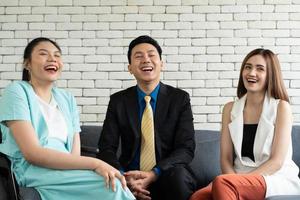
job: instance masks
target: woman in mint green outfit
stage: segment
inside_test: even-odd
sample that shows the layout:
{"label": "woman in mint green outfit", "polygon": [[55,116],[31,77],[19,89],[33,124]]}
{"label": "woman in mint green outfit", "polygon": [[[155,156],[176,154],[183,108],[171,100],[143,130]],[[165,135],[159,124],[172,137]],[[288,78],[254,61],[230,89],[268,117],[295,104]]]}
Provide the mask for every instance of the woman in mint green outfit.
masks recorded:
{"label": "woman in mint green outfit", "polygon": [[0,125],[3,136],[3,142],[0,146],[0,151],[7,155],[12,164],[12,169],[16,176],[17,181],[21,186],[34,187],[39,193],[43,200],[71,199],[74,200],[97,199],[108,200],[112,199],[121,200],[130,200],[135,198],[126,187],[126,181],[119,171],[101,160],[89,157],[85,157],[80,155],[79,119],[75,99],[71,94],[61,89],[56,88],[53,84],[60,76],[63,65],[61,58],[61,49],[55,42],[47,38],[36,38],[29,43],[26,48],[24,54],[24,60],[23,81],[18,81],[11,84],[5,89],[0,100]]}

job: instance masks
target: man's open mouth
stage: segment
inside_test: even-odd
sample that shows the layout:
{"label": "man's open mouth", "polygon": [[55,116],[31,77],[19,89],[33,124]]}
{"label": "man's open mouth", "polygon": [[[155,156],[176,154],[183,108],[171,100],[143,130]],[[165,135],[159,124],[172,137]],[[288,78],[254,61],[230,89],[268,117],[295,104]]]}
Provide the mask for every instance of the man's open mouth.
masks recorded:
{"label": "man's open mouth", "polygon": [[142,67],[142,69],[140,70],[147,72],[151,72],[153,69],[153,67],[147,66],[146,67]]}

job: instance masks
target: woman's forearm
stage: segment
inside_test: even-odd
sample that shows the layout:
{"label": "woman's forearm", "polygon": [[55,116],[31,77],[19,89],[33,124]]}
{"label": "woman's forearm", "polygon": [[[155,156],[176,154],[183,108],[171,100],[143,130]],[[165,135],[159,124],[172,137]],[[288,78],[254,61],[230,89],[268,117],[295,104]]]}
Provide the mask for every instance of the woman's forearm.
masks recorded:
{"label": "woman's forearm", "polygon": [[75,133],[73,144],[74,151],[71,153],[60,152],[60,151],[48,148],[42,147],[39,142],[37,135],[30,122],[26,121],[10,121],[6,123],[11,130],[14,137],[25,159],[30,163],[43,167],[57,169],[91,169],[93,170],[103,163],[103,161],[90,157],[80,156],[78,152],[80,147],[80,142],[79,135]]}
{"label": "woman's forearm", "polygon": [[221,166],[222,174],[234,174],[236,173],[234,169],[232,164],[227,161],[221,161]]}
{"label": "woman's forearm", "polygon": [[274,159],[270,159],[257,168],[249,173],[250,174],[254,174],[267,175],[271,175],[278,171],[282,166],[282,162],[278,161]]}
{"label": "woman's forearm", "polygon": [[71,154],[57,151],[55,150],[42,147],[39,146],[34,149],[33,153],[26,156],[25,158],[29,163],[43,167],[55,169],[89,169],[93,170],[97,168],[103,161],[100,160],[95,158],[76,155]]}

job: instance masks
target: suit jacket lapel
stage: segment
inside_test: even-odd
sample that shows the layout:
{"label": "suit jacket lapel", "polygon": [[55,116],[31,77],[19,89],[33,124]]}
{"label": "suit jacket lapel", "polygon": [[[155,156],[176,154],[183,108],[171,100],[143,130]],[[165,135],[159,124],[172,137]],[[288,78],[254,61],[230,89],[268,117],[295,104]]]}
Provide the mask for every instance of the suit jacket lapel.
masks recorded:
{"label": "suit jacket lapel", "polygon": [[162,83],[160,83],[160,88],[157,99],[156,106],[155,114],[154,119],[154,124],[155,128],[159,127],[160,124],[163,120],[160,119],[164,119],[164,117],[167,113],[168,105],[168,98],[166,98],[167,94],[167,87]]}
{"label": "suit jacket lapel", "polygon": [[156,106],[155,114],[154,119],[155,137],[156,154],[159,158],[161,154],[161,148],[158,147],[161,147],[161,142],[160,138],[161,136],[159,132],[159,127],[161,127],[160,123],[164,123],[167,113],[169,105],[169,101],[167,97],[167,88],[164,84],[160,82],[160,87],[157,99]]}
{"label": "suit jacket lapel", "polygon": [[125,106],[127,115],[130,125],[134,131],[135,136],[139,138],[141,134],[141,125],[140,125],[138,113],[139,113],[139,108],[137,94],[137,90],[136,86],[131,88],[130,88],[126,96],[124,104]]}

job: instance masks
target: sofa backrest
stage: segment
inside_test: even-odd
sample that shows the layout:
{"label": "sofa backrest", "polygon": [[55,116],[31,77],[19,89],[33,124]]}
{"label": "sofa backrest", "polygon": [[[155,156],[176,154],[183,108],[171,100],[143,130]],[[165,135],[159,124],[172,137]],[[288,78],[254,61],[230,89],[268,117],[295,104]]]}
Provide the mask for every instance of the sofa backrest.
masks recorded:
{"label": "sofa backrest", "polygon": [[[204,186],[208,184],[216,175],[220,174],[219,153],[219,145],[220,135],[218,131],[202,130],[196,130],[195,135],[196,147],[195,152],[195,156],[193,160],[190,165],[191,168],[198,181],[198,186]],[[83,147],[88,147],[88,149],[97,149],[98,141],[101,133],[102,127],[100,126],[81,126],[82,131],[81,132],[81,143]],[[95,154],[89,151],[84,151],[83,155],[96,157]]]}
{"label": "sofa backrest", "polygon": [[[199,187],[204,186],[214,179],[214,177],[221,173],[220,166],[220,131],[202,130],[195,130],[195,139],[196,143],[195,156],[193,160],[190,165],[198,181]],[[83,146],[87,146],[96,149],[101,132],[102,126],[82,126],[81,138],[81,142]],[[293,153],[293,159],[300,168],[300,125],[294,125],[292,131]],[[94,156],[93,154],[85,153],[85,155]]]}
{"label": "sofa backrest", "polygon": [[196,145],[195,154],[194,158],[190,164],[190,165],[198,183],[198,187],[203,187],[210,183],[214,178],[221,173],[220,164],[220,135],[219,131],[199,130],[195,130],[195,139]]}
{"label": "sofa backrest", "polygon": [[81,131],[80,135],[81,141],[81,147],[82,155],[87,156],[95,157],[98,150],[98,143],[100,136],[102,128],[102,126],[98,126],[84,125],[85,126],[81,126]]}
{"label": "sofa backrest", "polygon": [[[217,175],[221,173],[220,164],[220,135],[218,131],[196,130],[195,135],[196,145],[195,156],[191,164],[190,164],[197,178],[200,187],[206,185]],[[293,160],[297,165],[300,169],[300,125],[294,125],[292,129],[292,133],[293,155]],[[300,171],[298,175],[300,178]]]}
{"label": "sofa backrest", "polygon": [[102,126],[94,126],[88,125],[84,125],[82,126],[81,127],[81,131],[80,136],[81,140],[81,144],[91,147],[98,147],[98,143],[102,129]]}
{"label": "sofa backrest", "polygon": [[[292,135],[293,151],[293,159],[294,161],[298,166],[300,169],[300,125],[294,125],[292,131]],[[300,172],[298,176],[300,177]]]}

